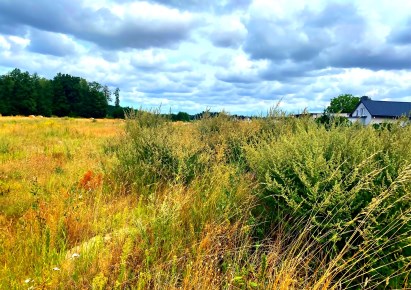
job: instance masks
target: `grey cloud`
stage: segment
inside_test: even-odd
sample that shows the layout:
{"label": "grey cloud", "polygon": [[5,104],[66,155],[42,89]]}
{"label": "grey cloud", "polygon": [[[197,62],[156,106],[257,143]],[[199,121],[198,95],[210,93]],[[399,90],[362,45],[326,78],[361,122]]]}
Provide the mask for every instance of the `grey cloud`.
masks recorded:
{"label": "grey cloud", "polygon": [[394,87],[390,90],[386,90],[388,91],[380,97],[385,97],[391,99],[389,100],[395,99],[399,101],[405,101],[409,102],[411,99],[411,85],[409,85],[405,87]]}
{"label": "grey cloud", "polygon": [[139,59],[133,58],[130,60],[130,64],[137,69],[142,71],[149,72],[156,72],[161,71],[166,62],[162,61],[152,61],[145,59]]}
{"label": "grey cloud", "polygon": [[269,59],[275,61],[289,59],[297,62],[315,60],[320,54],[328,49],[332,49],[335,45],[341,42],[348,46],[358,40],[363,39],[365,22],[355,9],[351,4],[341,4],[329,3],[321,12],[313,12],[309,10],[304,10],[299,13],[289,20],[279,19],[274,16],[269,18],[258,15],[253,15],[246,25],[249,32],[243,49],[254,59]]}
{"label": "grey cloud", "polygon": [[220,28],[219,30],[216,30],[210,35],[212,43],[216,46],[223,47],[231,47],[235,48],[240,46],[242,43],[246,35],[245,31],[241,30],[224,30],[224,28]]}
{"label": "grey cloud", "polygon": [[[67,0],[52,2],[45,0],[32,1],[26,0],[5,0],[0,2],[0,18],[11,26],[28,25],[44,30],[58,32],[67,32],[68,28],[70,25],[70,19],[80,19],[81,3],[77,0],[69,1]],[[71,17],[67,17],[69,13]]]}
{"label": "grey cloud", "polygon": [[233,86],[231,84],[221,81],[215,81],[211,86],[210,90],[211,89],[214,92],[225,92],[229,91],[233,89]]}
{"label": "grey cloud", "polygon": [[373,70],[392,70],[411,69],[411,47],[384,47],[375,49],[375,48],[361,47],[357,48],[355,47],[344,47],[343,45],[336,49],[326,56],[327,62],[330,66],[345,68],[351,68],[356,67],[365,68]]}
{"label": "grey cloud", "polygon": [[[199,11],[203,12],[205,11],[209,11],[217,13],[221,13],[228,12],[239,9],[244,9],[249,6],[252,0],[229,0],[225,1],[215,0],[206,1],[202,0],[153,0],[152,2],[160,3],[160,4],[178,8],[182,10],[186,10]],[[118,2],[127,2],[133,0],[115,0]]]}
{"label": "grey cloud", "polygon": [[197,87],[201,86],[201,85],[205,79],[205,75],[204,74],[199,72],[188,71],[170,72],[171,71],[164,73],[165,77],[169,80],[175,83],[183,83],[185,86],[190,87]]}
{"label": "grey cloud", "polygon": [[411,16],[403,27],[400,27],[392,31],[388,38],[390,42],[397,44],[406,45],[411,44]]}
{"label": "grey cloud", "polygon": [[108,50],[96,50],[96,54],[102,55],[100,56],[105,60],[109,62],[115,63],[115,62],[119,61],[119,56],[117,52]]}
{"label": "grey cloud", "polygon": [[219,72],[216,74],[216,78],[221,81],[229,83],[254,83],[259,81],[258,77],[255,73],[251,72],[232,72],[228,71],[230,72]]}
{"label": "grey cloud", "polygon": [[175,73],[188,72],[192,71],[192,64],[188,62],[169,63],[164,60],[148,60],[138,59],[132,58],[130,62],[133,67],[140,71],[147,73],[162,73],[160,72],[169,73]]}
{"label": "grey cloud", "polygon": [[96,11],[83,7],[81,0],[65,0],[57,1],[39,0],[35,1],[27,0],[6,0],[0,2],[0,23],[5,22],[9,23],[14,26],[31,26],[38,29],[54,32],[70,34],[80,39],[93,42],[104,48],[110,49],[133,48],[166,47],[174,47],[180,42],[188,38],[192,29],[198,24],[193,17],[174,17],[158,19],[137,17],[132,16],[129,13],[126,19],[121,19],[116,16],[106,9],[101,9]]}
{"label": "grey cloud", "polygon": [[188,38],[191,28],[191,23],[187,21],[181,21],[173,19],[164,19],[164,21],[160,23],[148,23],[140,19],[130,19],[123,21],[117,21],[117,23],[105,23],[105,27],[95,27],[91,29],[79,30],[74,33],[79,38],[96,43],[105,48],[110,49],[133,48],[137,48],[142,49],[154,47],[173,47],[183,40]]}
{"label": "grey cloud", "polygon": [[330,41],[330,36],[325,33],[317,31],[313,29],[304,31],[303,28],[296,30],[291,21],[286,21],[271,19],[264,19],[252,18],[247,24],[248,35],[245,42],[244,47],[245,52],[249,53],[253,59],[263,59],[280,60],[284,59],[305,60],[311,59],[317,56],[324,48],[326,43]]}
{"label": "grey cloud", "polygon": [[285,61],[283,62],[271,62],[269,66],[265,69],[259,72],[260,76],[265,80],[275,80],[283,82],[287,82],[294,81],[293,78],[297,78],[306,77],[309,71],[313,70],[313,64],[310,62],[302,63],[298,63],[291,61]]}
{"label": "grey cloud", "polygon": [[402,44],[411,44],[411,27],[407,29],[409,30],[405,30],[401,31],[400,32],[395,34],[392,39],[395,42],[393,43]]}
{"label": "grey cloud", "polygon": [[[27,29],[26,27],[11,25],[7,23],[2,23],[1,18],[0,19],[0,32],[1,34],[10,35],[22,36],[26,34],[27,33]],[[5,22],[7,22],[6,20]]]}
{"label": "grey cloud", "polygon": [[184,86],[179,86],[169,87],[168,85],[168,87],[142,88],[138,91],[158,97],[162,97],[166,94],[172,94],[177,93],[181,94],[186,93],[192,93],[192,89]]}
{"label": "grey cloud", "polygon": [[309,26],[323,29],[324,28],[332,27],[341,25],[342,23],[355,24],[364,24],[364,19],[358,14],[357,9],[353,4],[349,3],[345,3],[329,2],[319,13],[315,12],[305,9],[299,16],[302,18],[303,22],[308,24]]}
{"label": "grey cloud", "polygon": [[169,72],[189,72],[193,70],[192,65],[191,63],[183,61],[183,62],[176,63],[172,64],[169,64],[166,66],[164,71]]}
{"label": "grey cloud", "polygon": [[33,30],[30,34],[31,41],[28,49],[33,52],[44,54],[52,55],[61,57],[62,56],[70,55],[75,53],[75,48],[74,43],[67,40],[61,35],[55,33]]}
{"label": "grey cloud", "polygon": [[232,59],[232,55],[228,53],[216,56],[210,53],[205,53],[200,57],[200,61],[203,65],[204,64],[221,67],[225,67],[229,66]]}
{"label": "grey cloud", "polygon": [[[279,19],[275,17],[263,17],[258,14],[252,16],[246,24],[248,34],[243,49],[249,54],[252,59],[267,59],[272,62],[268,69],[260,73],[262,78],[270,80],[278,79],[283,80],[291,77],[314,76],[316,71],[332,67],[337,68],[350,68],[357,67],[378,70],[386,69],[391,70],[407,69],[411,68],[411,46],[400,47],[393,45],[388,42],[383,42],[373,35],[365,19],[352,4],[343,4],[329,3],[323,10],[316,12],[304,10],[296,15],[294,19],[290,20]],[[410,29],[405,29],[392,38],[399,42],[406,42],[411,39]]]}
{"label": "grey cloud", "polygon": [[188,82],[184,81],[184,74],[181,75],[179,80],[175,81],[172,79],[167,77],[166,73],[160,77],[156,74],[146,74],[141,76],[135,85],[136,90],[141,93],[148,94],[154,97],[159,98],[165,95],[188,94],[193,93],[195,87],[189,80]]}

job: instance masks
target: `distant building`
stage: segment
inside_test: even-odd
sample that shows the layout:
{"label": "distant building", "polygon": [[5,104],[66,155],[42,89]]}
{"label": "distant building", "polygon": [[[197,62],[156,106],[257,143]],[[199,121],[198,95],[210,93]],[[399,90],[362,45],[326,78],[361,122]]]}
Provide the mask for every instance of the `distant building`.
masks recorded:
{"label": "distant building", "polygon": [[401,117],[407,117],[409,120],[411,116],[411,102],[404,102],[382,101],[375,101],[364,95],[355,109],[349,116],[349,120],[352,122],[359,122],[365,125],[372,124],[378,124],[386,122],[392,122],[396,120]]}
{"label": "distant building", "polygon": [[[312,113],[305,112],[298,114],[294,114],[291,116],[298,118],[307,117],[311,117],[312,119],[316,119],[321,117],[326,113],[318,113],[320,112]],[[327,113],[326,115],[330,117],[344,117],[348,118],[350,114],[346,113]]]}
{"label": "distant building", "polygon": [[295,114],[291,115],[297,118],[306,117],[308,116],[314,119],[316,119],[322,116],[324,114],[322,113],[314,113],[302,112],[304,113]]}

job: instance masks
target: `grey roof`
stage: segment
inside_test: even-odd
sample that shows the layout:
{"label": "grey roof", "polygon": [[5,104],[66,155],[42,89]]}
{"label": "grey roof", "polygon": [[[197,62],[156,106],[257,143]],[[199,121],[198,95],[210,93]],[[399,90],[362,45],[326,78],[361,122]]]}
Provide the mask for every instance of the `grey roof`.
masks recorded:
{"label": "grey roof", "polygon": [[406,116],[411,117],[411,102],[405,102],[383,101],[376,101],[369,99],[362,99],[359,103],[363,103],[371,115],[377,117],[395,117]]}

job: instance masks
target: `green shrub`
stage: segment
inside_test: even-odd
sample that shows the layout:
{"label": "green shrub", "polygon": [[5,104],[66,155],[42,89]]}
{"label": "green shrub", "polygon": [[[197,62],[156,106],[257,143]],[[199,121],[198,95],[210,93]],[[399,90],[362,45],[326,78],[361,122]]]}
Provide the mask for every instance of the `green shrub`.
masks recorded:
{"label": "green shrub", "polygon": [[201,174],[207,166],[208,162],[208,158],[207,149],[192,136],[194,140],[190,140],[190,134],[184,128],[180,128],[172,125],[168,119],[157,112],[151,112],[139,111],[128,116],[126,129],[127,133],[127,138],[124,145],[119,150],[119,174],[123,175],[123,179],[136,186],[137,188],[159,186],[157,185],[179,182],[187,184],[196,176]]}
{"label": "green shrub", "polygon": [[389,277],[397,277],[389,281],[391,286],[401,287],[401,281],[405,281],[404,268],[411,260],[408,235],[410,231],[411,181],[411,151],[405,143],[411,136],[411,131],[398,125],[395,130],[379,132],[370,127],[352,126],[320,127],[312,120],[296,120],[289,119],[276,122],[276,129],[262,135],[258,141],[246,147],[247,157],[250,167],[260,181],[265,212],[272,224],[284,223],[284,219],[291,221],[302,220],[301,225],[312,224],[314,229],[311,234],[318,242],[323,243],[330,255],[350,262],[350,272],[356,273],[356,277],[345,278],[346,287],[368,277],[370,285],[379,283]]}

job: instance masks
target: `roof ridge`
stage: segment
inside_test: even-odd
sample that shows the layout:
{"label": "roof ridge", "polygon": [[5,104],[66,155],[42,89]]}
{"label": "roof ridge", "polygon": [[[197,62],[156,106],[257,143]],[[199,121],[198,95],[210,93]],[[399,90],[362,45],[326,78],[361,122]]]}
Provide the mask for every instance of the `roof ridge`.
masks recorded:
{"label": "roof ridge", "polygon": [[401,101],[392,101],[376,100],[369,99],[367,100],[360,100],[363,102],[383,102],[398,103],[411,103],[411,102]]}

